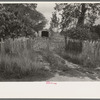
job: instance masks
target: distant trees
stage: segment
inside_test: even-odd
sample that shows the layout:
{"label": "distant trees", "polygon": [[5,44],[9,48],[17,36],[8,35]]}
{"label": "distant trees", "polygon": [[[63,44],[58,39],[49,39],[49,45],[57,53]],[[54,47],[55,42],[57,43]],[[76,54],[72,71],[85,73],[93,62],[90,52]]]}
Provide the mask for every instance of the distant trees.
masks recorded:
{"label": "distant trees", "polygon": [[41,18],[40,22],[39,22],[32,28],[37,32],[43,29],[45,26],[47,22],[47,21],[43,15],[41,13],[40,17],[41,15]]}
{"label": "distant trees", "polygon": [[59,23],[59,18],[57,17],[57,13],[55,12],[53,12],[52,15],[50,24],[52,28],[57,27],[58,27]]}
{"label": "distant trees", "polygon": [[49,29],[51,32],[53,36],[53,33],[58,32],[59,28],[59,24],[60,20],[57,15],[57,12],[55,10],[52,14],[51,20],[50,23],[50,27]]}
{"label": "distant trees", "polygon": [[46,20],[43,14],[42,14],[36,10],[37,4],[35,3],[33,4],[0,4],[0,40],[1,38],[5,39],[10,37],[13,38],[20,36],[27,36],[34,35],[34,31],[37,31],[42,29],[46,24]]}

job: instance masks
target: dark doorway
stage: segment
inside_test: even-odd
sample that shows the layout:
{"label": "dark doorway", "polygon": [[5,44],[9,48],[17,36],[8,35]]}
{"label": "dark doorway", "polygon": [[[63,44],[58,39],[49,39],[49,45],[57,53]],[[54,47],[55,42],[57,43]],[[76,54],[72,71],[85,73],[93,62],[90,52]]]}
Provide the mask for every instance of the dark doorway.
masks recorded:
{"label": "dark doorway", "polygon": [[47,31],[42,31],[42,32],[41,36],[44,37],[49,37],[49,32]]}

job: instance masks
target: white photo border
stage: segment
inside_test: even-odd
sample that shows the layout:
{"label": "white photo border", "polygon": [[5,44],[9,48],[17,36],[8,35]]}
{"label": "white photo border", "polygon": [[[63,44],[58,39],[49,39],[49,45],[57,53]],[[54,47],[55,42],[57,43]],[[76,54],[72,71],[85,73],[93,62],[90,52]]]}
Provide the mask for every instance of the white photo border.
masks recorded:
{"label": "white photo border", "polygon": [[[100,82],[93,81],[95,82],[55,82],[58,84],[54,85],[56,84],[46,84],[46,82],[0,82],[0,98],[24,98],[22,99],[27,98],[49,98],[47,99],[53,98],[57,98],[62,99],[67,98],[76,99],[74,98],[81,99],[79,98],[83,99],[87,98],[88,99],[99,99],[100,97]],[[41,1],[43,0],[39,1],[20,1],[14,0],[14,2],[12,1],[0,1],[0,3],[38,3],[36,2],[43,3],[57,3],[62,2],[60,3],[64,2],[73,3],[74,1],[69,2],[69,1],[65,0],[67,1],[62,1],[60,0],[56,2],[57,1],[52,2],[54,1]],[[93,1],[89,0],[91,1],[75,1],[76,4],[76,2],[79,3],[83,2],[90,3],[100,3],[99,0],[96,1],[92,0]]]}

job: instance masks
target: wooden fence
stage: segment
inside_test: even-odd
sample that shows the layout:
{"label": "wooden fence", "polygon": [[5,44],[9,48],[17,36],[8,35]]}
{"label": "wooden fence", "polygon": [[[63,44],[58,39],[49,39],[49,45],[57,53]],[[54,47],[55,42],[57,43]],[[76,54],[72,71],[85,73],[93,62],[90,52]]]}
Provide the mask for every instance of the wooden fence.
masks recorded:
{"label": "wooden fence", "polygon": [[23,50],[27,49],[31,49],[34,42],[33,43],[33,39],[29,38],[31,39],[26,38],[24,39],[19,39],[21,40],[17,39],[13,40],[14,39],[10,39],[3,41],[5,42],[1,41],[0,46],[0,51],[1,55],[3,53],[19,53],[23,52]]}
{"label": "wooden fence", "polygon": [[[19,39],[21,40],[17,39],[13,40],[12,39],[6,40],[4,43],[3,40],[0,44],[0,52],[1,54],[6,53],[15,53],[20,54],[25,50],[29,50],[27,49],[32,50],[30,49],[34,50],[37,49],[35,50],[39,49],[43,48],[43,49],[47,48],[49,51],[49,49],[51,50],[55,50],[53,49],[59,50],[56,48],[61,48],[62,51],[62,48],[58,46],[63,46],[64,42],[63,44],[61,43],[58,44],[58,43],[53,42],[49,43],[51,42],[47,39],[43,38],[44,39],[40,38],[33,39],[29,38],[28,39],[24,38],[26,39]],[[67,38],[65,48],[66,46],[66,53],[71,54],[71,57],[77,57],[79,59],[85,61],[83,62],[88,62],[88,61],[92,63],[98,65],[96,66],[100,66],[100,41],[83,41],[75,40]]]}
{"label": "wooden fence", "polygon": [[99,40],[97,41],[83,41],[75,40],[67,38],[66,43],[66,52],[73,54],[75,58],[75,54],[78,58],[79,56],[79,59],[84,61],[87,62],[89,61],[90,62],[97,65],[98,67],[100,64],[100,41]]}
{"label": "wooden fence", "polygon": [[15,53],[20,54],[25,50],[36,50],[37,51],[41,49],[49,49],[49,45],[50,45],[49,39],[45,38],[38,37],[33,39],[32,38],[28,38],[14,39],[16,40],[10,39],[3,41],[5,42],[1,41],[0,46],[0,52],[1,54],[6,53]]}

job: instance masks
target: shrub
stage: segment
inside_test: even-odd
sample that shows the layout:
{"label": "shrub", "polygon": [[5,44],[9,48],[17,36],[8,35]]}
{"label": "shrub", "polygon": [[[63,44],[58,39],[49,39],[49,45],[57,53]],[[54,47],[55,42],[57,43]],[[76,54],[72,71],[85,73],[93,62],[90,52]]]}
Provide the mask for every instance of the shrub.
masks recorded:
{"label": "shrub", "polygon": [[91,31],[97,34],[100,39],[100,25],[96,25],[91,27]]}
{"label": "shrub", "polygon": [[94,40],[98,39],[98,35],[95,33],[91,32],[89,28],[83,27],[76,27],[78,28],[73,28],[69,30],[65,33],[68,33],[66,35],[71,38],[73,39],[84,40]]}

